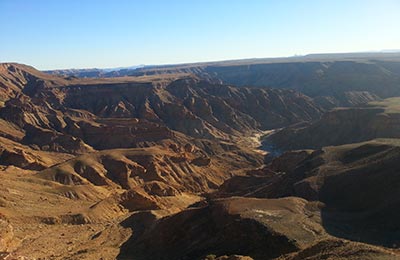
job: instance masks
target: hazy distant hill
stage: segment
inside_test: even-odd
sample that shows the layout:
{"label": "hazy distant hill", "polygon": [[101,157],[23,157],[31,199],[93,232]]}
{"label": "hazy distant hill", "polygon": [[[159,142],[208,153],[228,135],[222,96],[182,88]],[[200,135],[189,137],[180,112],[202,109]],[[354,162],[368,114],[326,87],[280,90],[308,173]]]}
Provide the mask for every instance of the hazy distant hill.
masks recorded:
{"label": "hazy distant hill", "polygon": [[125,67],[113,68],[107,68],[101,69],[97,68],[81,69],[69,69],[51,70],[43,71],[43,72],[54,75],[66,76],[67,77],[69,76],[81,78],[91,78],[108,77],[112,77],[125,76],[127,70],[128,71],[134,70],[138,68],[141,68],[145,65],[138,65],[136,66]]}
{"label": "hazy distant hill", "polygon": [[197,69],[206,67],[219,66],[225,67],[230,66],[279,63],[287,63],[298,62],[302,63],[307,62],[316,62],[351,61],[366,61],[375,60],[400,62],[400,51],[392,51],[388,52],[342,53],[318,54],[310,54],[302,56],[298,56],[278,58],[256,58],[233,60],[206,62],[180,64],[156,65],[139,65],[127,67],[111,68],[101,69],[97,68],[75,69],[45,70],[46,73],[66,76],[87,77],[110,77],[125,76],[138,73],[158,73],[171,72],[174,70],[183,70],[183,69],[196,71]]}

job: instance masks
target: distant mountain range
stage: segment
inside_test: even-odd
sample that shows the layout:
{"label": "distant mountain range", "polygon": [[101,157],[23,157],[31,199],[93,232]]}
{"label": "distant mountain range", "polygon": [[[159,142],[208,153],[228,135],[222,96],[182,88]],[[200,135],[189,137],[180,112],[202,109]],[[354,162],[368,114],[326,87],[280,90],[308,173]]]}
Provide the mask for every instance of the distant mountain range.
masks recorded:
{"label": "distant mountain range", "polygon": [[48,70],[43,71],[43,72],[56,75],[69,76],[83,78],[106,77],[112,77],[129,76],[144,73],[154,73],[161,69],[172,69],[193,68],[215,66],[221,67],[228,66],[250,65],[261,64],[281,63],[304,62],[317,62],[340,61],[348,60],[349,61],[358,61],[379,60],[400,61],[400,50],[385,50],[378,52],[368,52],[346,53],[330,53],[312,54],[288,57],[276,58],[255,58],[232,60],[191,63],[159,65],[144,65],[144,64],[125,67],[107,68],[96,68],[74,69]]}
{"label": "distant mountain range", "polygon": [[109,68],[104,68],[100,69],[100,68],[77,69],[68,69],[54,70],[50,70],[42,71],[49,74],[64,76],[69,77],[87,78],[108,77],[112,77],[125,76],[124,72],[128,71],[137,70],[136,69],[145,67],[145,65],[134,65],[136,66],[123,67]]}

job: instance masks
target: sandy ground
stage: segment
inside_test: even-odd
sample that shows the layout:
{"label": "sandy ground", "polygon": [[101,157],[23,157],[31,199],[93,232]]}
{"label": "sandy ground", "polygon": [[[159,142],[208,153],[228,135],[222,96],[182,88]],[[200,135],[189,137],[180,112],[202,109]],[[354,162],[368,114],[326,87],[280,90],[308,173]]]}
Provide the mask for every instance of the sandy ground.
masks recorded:
{"label": "sandy ground", "polygon": [[254,151],[263,155],[267,155],[269,153],[268,152],[261,149],[262,144],[262,140],[265,136],[269,135],[278,130],[279,129],[274,129],[270,130],[261,131],[254,132],[252,133],[242,139],[239,143],[244,146],[251,147]]}

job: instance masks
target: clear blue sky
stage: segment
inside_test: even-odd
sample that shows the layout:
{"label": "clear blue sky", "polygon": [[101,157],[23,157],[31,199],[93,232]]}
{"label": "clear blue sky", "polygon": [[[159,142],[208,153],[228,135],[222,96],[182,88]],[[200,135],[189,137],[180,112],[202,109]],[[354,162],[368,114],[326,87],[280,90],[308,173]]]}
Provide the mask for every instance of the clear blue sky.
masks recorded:
{"label": "clear blue sky", "polygon": [[0,62],[11,61],[29,64],[41,69],[111,67],[127,66],[141,64],[164,64],[260,57],[275,57],[326,52],[341,52],[368,51],[388,49],[400,49],[400,0],[202,0],[125,0],[0,0],[0,20],[1,28],[0,51]]}

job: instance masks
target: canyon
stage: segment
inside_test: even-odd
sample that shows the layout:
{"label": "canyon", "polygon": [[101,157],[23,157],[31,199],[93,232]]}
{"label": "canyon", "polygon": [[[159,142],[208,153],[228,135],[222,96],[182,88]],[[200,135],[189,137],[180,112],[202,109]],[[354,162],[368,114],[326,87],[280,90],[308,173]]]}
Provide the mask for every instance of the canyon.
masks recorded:
{"label": "canyon", "polygon": [[225,61],[225,62],[127,68],[112,71],[92,70],[39,71],[30,66],[16,63],[1,63],[0,69],[0,259],[282,259],[400,259],[399,191],[400,119],[400,56],[396,53],[377,55],[316,55],[287,59]]}

